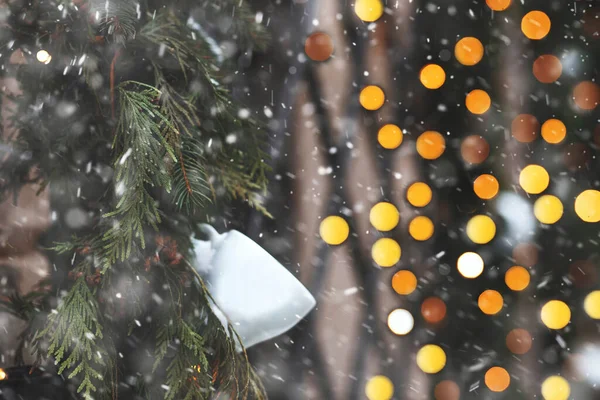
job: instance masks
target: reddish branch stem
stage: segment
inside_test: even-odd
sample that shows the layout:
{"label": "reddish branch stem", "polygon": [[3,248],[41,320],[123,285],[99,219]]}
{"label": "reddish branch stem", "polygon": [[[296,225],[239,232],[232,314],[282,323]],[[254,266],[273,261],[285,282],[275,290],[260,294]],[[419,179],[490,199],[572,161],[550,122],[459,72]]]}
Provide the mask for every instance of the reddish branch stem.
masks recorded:
{"label": "reddish branch stem", "polygon": [[121,55],[122,49],[118,49],[115,53],[111,64],[110,71],[110,85],[111,107],[112,117],[114,120],[116,114],[115,109],[114,86],[115,88],[115,69],[116,63],[120,55]]}

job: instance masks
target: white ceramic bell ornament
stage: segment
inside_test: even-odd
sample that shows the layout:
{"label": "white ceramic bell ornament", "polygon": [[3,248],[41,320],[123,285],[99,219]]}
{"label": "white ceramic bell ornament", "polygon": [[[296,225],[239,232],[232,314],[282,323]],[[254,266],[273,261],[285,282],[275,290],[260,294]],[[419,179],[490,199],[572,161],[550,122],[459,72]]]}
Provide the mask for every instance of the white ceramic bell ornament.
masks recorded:
{"label": "white ceramic bell ornament", "polygon": [[275,337],[291,329],[315,307],[316,301],[307,289],[279,262],[250,238],[235,230],[220,234],[209,224],[201,224],[200,229],[210,237],[207,241],[192,239],[196,256],[196,268],[200,274],[205,276],[205,280],[216,305],[213,309],[223,322],[223,315],[232,325],[240,337],[245,348]]}

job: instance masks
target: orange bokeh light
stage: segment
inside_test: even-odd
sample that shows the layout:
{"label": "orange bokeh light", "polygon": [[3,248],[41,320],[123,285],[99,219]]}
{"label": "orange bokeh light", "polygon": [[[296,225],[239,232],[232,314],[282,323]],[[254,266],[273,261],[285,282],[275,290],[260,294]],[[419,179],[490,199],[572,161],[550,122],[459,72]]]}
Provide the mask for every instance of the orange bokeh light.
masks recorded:
{"label": "orange bokeh light", "polygon": [[528,13],[524,16],[521,22],[521,29],[526,37],[532,40],[538,40],[542,39],[547,36],[550,31],[551,26],[551,22],[549,17],[545,13],[541,11],[536,10]]}
{"label": "orange bokeh light", "polygon": [[478,301],[478,305],[482,312],[488,315],[494,315],[501,311],[503,304],[503,299],[502,295],[498,292],[494,290],[486,290],[479,296]]}
{"label": "orange bokeh light", "polygon": [[485,384],[491,391],[496,392],[502,392],[508,388],[510,384],[510,377],[508,373],[504,368],[500,367],[492,367],[486,372],[485,377]]}
{"label": "orange bokeh light", "polygon": [[468,94],[466,98],[466,106],[469,111],[474,114],[479,115],[483,114],[488,111],[491,105],[491,100],[489,95],[484,91],[479,89],[475,89]]}
{"label": "orange bokeh light", "polygon": [[474,191],[479,198],[486,200],[492,199],[498,194],[499,190],[499,183],[497,179],[493,176],[489,174],[483,174],[476,178],[473,185]]}
{"label": "orange bokeh light", "polygon": [[519,266],[513,266],[506,272],[505,277],[505,283],[511,290],[516,291],[521,291],[525,289],[529,285],[530,281],[530,275],[526,268]]}
{"label": "orange bokeh light", "polygon": [[444,138],[439,132],[433,131],[424,131],[418,138],[416,142],[416,147],[418,154],[425,159],[432,160],[439,158],[443,153],[446,147]]}

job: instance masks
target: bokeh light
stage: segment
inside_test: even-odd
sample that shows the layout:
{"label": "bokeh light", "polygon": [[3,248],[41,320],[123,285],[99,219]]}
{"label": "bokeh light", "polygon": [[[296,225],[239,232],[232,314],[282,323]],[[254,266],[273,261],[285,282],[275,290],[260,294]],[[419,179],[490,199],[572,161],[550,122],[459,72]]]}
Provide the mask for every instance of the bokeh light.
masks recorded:
{"label": "bokeh light", "polygon": [[542,397],[546,400],[568,400],[570,395],[570,386],[567,380],[562,377],[558,376],[551,376],[546,378],[542,384],[541,389]]}
{"label": "bokeh light", "polygon": [[446,355],[442,348],[436,345],[430,344],[424,346],[418,351],[417,356],[417,364],[420,369],[424,372],[430,374],[435,374],[441,371],[444,367],[446,363]]}
{"label": "bokeh light", "polygon": [[541,132],[542,138],[547,142],[551,144],[557,144],[561,142],[565,139],[567,132],[565,124],[561,121],[557,119],[549,119],[542,124]]}
{"label": "bokeh light", "polygon": [[392,280],[392,287],[395,292],[401,295],[408,295],[412,293],[416,290],[417,286],[417,279],[415,275],[411,271],[405,270],[400,270],[393,275]]}
{"label": "bokeh light", "polygon": [[600,191],[590,189],[584,191],[577,196],[575,202],[575,212],[583,221],[593,223],[600,222]]}
{"label": "bokeh light", "polygon": [[563,214],[564,209],[561,201],[556,196],[550,195],[543,195],[535,201],[534,206],[534,214],[537,219],[542,223],[547,224],[553,224],[559,221]]}
{"label": "bokeh light", "polygon": [[400,214],[397,208],[392,204],[388,202],[380,202],[375,205],[371,208],[369,216],[370,222],[377,230],[385,232],[389,231],[395,228],[398,224],[400,218]]}
{"label": "bokeh light", "polygon": [[509,387],[510,383],[510,377],[508,373],[504,368],[495,366],[491,368],[486,372],[484,380],[486,385],[491,391],[496,392],[503,392]]}
{"label": "bokeh light", "polygon": [[429,239],[433,236],[434,230],[434,225],[430,218],[423,216],[416,216],[409,224],[409,233],[412,238],[418,241],[425,241]]}
{"label": "bokeh light", "polygon": [[495,11],[502,11],[507,9],[510,5],[512,0],[486,0],[486,5],[487,3],[488,7]]}
{"label": "bokeh light", "polygon": [[520,185],[526,193],[533,194],[539,194],[544,191],[548,187],[550,180],[549,174],[543,167],[539,165],[532,164],[527,166],[520,172],[519,181]]}
{"label": "bokeh light", "polygon": [[532,40],[540,40],[547,36],[550,31],[551,26],[551,22],[549,17],[542,11],[535,10],[528,13],[522,18],[521,25],[521,29],[526,37]]}
{"label": "bokeh light", "polygon": [[384,267],[390,267],[396,264],[400,260],[401,254],[401,249],[399,244],[395,240],[388,238],[382,238],[377,240],[372,247],[372,258],[379,266]]}
{"label": "bokeh light", "polygon": [[596,320],[600,319],[600,289],[592,292],[587,295],[584,301],[584,309],[588,316]]}
{"label": "bokeh light", "polygon": [[444,301],[437,297],[429,297],[422,302],[421,309],[421,313],[424,319],[428,322],[434,324],[441,322],[445,318],[447,309]]}
{"label": "bokeh light", "polygon": [[513,353],[519,355],[526,354],[531,349],[533,341],[530,333],[524,329],[518,328],[510,331],[506,338],[506,344],[508,349]]}
{"label": "bokeh light", "polygon": [[480,198],[486,200],[492,199],[498,194],[499,190],[499,183],[497,179],[493,176],[489,174],[483,174],[475,179],[473,186],[475,194]]}
{"label": "bokeh light", "polygon": [[558,80],[561,76],[563,67],[561,62],[558,57],[553,55],[547,54],[540,56],[534,61],[532,71],[533,69],[533,74],[537,80],[543,83],[552,83]]}
{"label": "bokeh light", "polygon": [[562,329],[567,326],[570,321],[571,317],[571,312],[567,304],[562,301],[558,300],[551,300],[546,303],[542,308],[541,313],[541,318],[544,325],[551,329],[557,330]]}
{"label": "bokeh light", "polygon": [[527,267],[532,267],[537,264],[539,257],[539,251],[537,247],[532,243],[524,242],[516,245],[513,249],[512,255],[515,260],[517,264]]}
{"label": "bokeh light", "polygon": [[333,53],[334,47],[332,38],[327,34],[323,32],[314,32],[308,36],[305,42],[305,52],[310,59],[314,61],[325,61],[329,59]]}
{"label": "bokeh light", "polygon": [[382,16],[384,9],[383,5],[381,0],[355,0],[355,5],[354,7],[356,15],[362,20],[366,22],[373,22],[377,20]]}
{"label": "bokeh light", "polygon": [[455,56],[458,61],[463,65],[467,66],[471,66],[475,65],[479,63],[483,57],[484,53],[484,48],[481,42],[478,38],[472,37],[465,37],[458,41],[455,46]]}
{"label": "bokeh light", "polygon": [[502,295],[498,292],[494,290],[486,290],[481,293],[478,299],[478,306],[482,312],[488,315],[494,315],[498,313],[502,310],[503,306],[503,299]]}
{"label": "bokeh light", "polygon": [[457,268],[460,274],[464,277],[470,279],[474,279],[481,275],[484,269],[484,262],[480,255],[476,253],[472,252],[465,252],[458,258],[457,263]]}
{"label": "bokeh light", "polygon": [[440,66],[436,64],[428,64],[421,69],[420,74],[420,80],[423,85],[428,89],[437,89],[441,87],[445,82],[446,76],[444,69]]}
{"label": "bokeh light", "polygon": [[385,101],[385,95],[383,91],[380,87],[373,85],[369,85],[362,89],[359,100],[361,105],[366,109],[372,111],[377,110],[382,107]]}
{"label": "bokeh light", "polygon": [[345,219],[341,217],[337,216],[327,216],[320,224],[320,228],[319,230],[321,238],[329,245],[338,245],[344,242],[347,238],[349,234],[349,226]]}
{"label": "bokeh light", "polygon": [[385,376],[379,375],[370,378],[365,387],[365,394],[369,400],[390,400],[393,396],[394,392],[394,388],[393,384],[390,379]]}
{"label": "bokeh light", "polygon": [[574,87],[573,94],[573,99],[575,103],[580,109],[588,111],[592,110],[597,106],[600,101],[600,87],[596,83],[589,81],[585,81],[578,84]]}
{"label": "bokeh light", "polygon": [[513,266],[506,271],[505,278],[505,283],[511,290],[516,291],[521,291],[527,288],[530,282],[530,275],[527,269],[521,266]]}
{"label": "bokeh light", "polygon": [[36,58],[39,62],[44,64],[48,64],[51,62],[52,58],[52,56],[45,50],[39,50],[36,54]]}
{"label": "bokeh light", "polygon": [[461,146],[461,150],[460,148],[462,158],[467,162],[473,164],[479,164],[485,161],[489,155],[490,149],[488,142],[480,135],[471,135],[462,140]]}
{"label": "bokeh light", "polygon": [[385,124],[378,132],[378,141],[381,146],[386,149],[395,149],[400,146],[403,140],[403,133],[401,129],[397,126],[393,124]]}
{"label": "bokeh light", "polygon": [[527,114],[518,114],[513,120],[511,126],[511,132],[513,137],[518,141],[522,143],[530,143],[536,139],[540,128],[540,125],[537,119],[533,115]]}
{"label": "bokeh light", "polygon": [[444,138],[439,132],[433,131],[424,131],[417,139],[416,144],[416,148],[419,155],[425,159],[429,160],[433,160],[439,158],[443,153],[446,147]]}
{"label": "bokeh light", "polygon": [[412,315],[408,310],[402,309],[395,309],[388,315],[388,319],[387,321],[389,329],[395,334],[400,336],[405,335],[412,331],[414,324],[414,319]]}
{"label": "bokeh light", "polygon": [[435,387],[434,392],[434,396],[435,400],[460,400],[460,389],[458,385],[453,381],[449,380],[445,380],[438,383]]}
{"label": "bokeh light", "polygon": [[476,89],[467,94],[466,99],[466,106],[469,111],[474,114],[479,115],[483,114],[488,111],[491,105],[491,101],[490,97],[487,92],[479,89]]}
{"label": "bokeh light", "polygon": [[408,201],[412,206],[417,207],[423,207],[427,206],[430,202],[432,198],[432,191],[430,187],[426,183],[422,182],[415,182],[408,187],[406,195]]}
{"label": "bokeh light", "polygon": [[469,220],[466,227],[466,233],[470,240],[477,244],[484,244],[488,243],[495,237],[496,231],[496,226],[493,220],[489,216],[485,215],[476,215]]}

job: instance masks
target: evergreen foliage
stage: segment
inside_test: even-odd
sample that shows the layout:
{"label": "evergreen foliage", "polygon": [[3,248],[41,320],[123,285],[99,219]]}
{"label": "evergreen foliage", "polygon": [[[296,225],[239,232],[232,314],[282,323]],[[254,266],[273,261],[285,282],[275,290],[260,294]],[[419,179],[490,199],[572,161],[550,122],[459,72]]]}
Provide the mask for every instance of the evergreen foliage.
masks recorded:
{"label": "evergreen foliage", "polygon": [[[265,46],[266,34],[246,4],[238,0],[177,2],[171,8],[162,1],[46,0],[8,2],[5,23],[0,26],[1,77],[16,77],[23,93],[3,98],[12,104],[13,112],[3,118],[17,134],[7,139],[0,172],[0,194],[16,196],[24,184],[37,184],[42,189],[54,183],[90,179],[95,167],[108,169],[110,178],[99,181],[97,193],[80,200],[93,221],[73,234],[71,241],[56,243],[50,251],[72,262],[57,266],[52,278],[31,294],[2,300],[2,306],[30,323],[22,337],[22,351],[32,346],[41,365],[57,364],[57,372],[76,382],[76,391],[86,399],[116,398],[125,391],[145,399],[208,399],[216,392],[230,393],[234,398],[264,398],[264,392],[244,353],[236,353],[237,337],[232,327],[225,328],[211,310],[210,295],[194,268],[189,239],[196,222],[206,219],[205,207],[214,202],[241,200],[269,215],[261,201],[266,187],[267,155],[263,147],[264,132],[258,122],[232,102],[223,83],[229,68],[213,52],[209,20],[215,16],[231,19],[228,34],[243,48]],[[142,371],[132,357],[132,340],[139,348],[149,343],[154,368]],[[22,55],[24,62],[16,65],[9,61],[12,55]]]}

